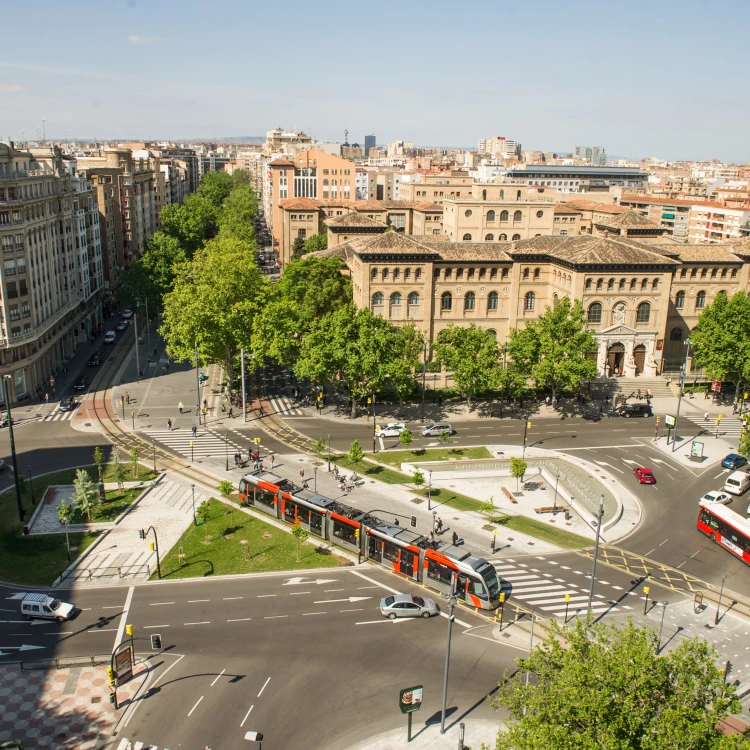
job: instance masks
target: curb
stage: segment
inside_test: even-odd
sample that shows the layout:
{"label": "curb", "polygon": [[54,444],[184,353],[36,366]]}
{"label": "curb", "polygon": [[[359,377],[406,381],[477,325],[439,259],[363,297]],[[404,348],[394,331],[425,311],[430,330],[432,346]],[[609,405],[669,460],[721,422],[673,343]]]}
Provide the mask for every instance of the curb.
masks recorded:
{"label": "curb", "polygon": [[52,588],[57,587],[65,581],[63,574],[78,568],[81,564],[93,551],[110,533],[111,529],[105,529],[95,541],[74,561],[57,577],[51,585]]}

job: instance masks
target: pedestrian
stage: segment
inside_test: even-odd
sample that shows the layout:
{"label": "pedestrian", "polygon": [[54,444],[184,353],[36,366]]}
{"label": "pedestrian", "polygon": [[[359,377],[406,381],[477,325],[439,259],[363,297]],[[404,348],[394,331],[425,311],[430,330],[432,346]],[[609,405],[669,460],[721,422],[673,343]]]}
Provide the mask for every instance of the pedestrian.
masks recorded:
{"label": "pedestrian", "polygon": [[400,526],[400,524],[398,518],[394,518],[394,525],[399,526]]}
{"label": "pedestrian", "polygon": [[301,469],[300,472],[299,471],[301,481],[305,482],[304,473],[304,469]]}
{"label": "pedestrian", "polygon": [[439,394],[438,399],[438,404],[441,408],[443,399],[442,398],[442,394]]}
{"label": "pedestrian", "polygon": [[271,469],[275,468],[274,467],[275,461],[275,454],[273,453],[270,454]]}
{"label": "pedestrian", "polygon": [[178,404],[179,413],[182,414],[183,412],[183,403],[180,401]]}
{"label": "pedestrian", "polygon": [[443,529],[443,524],[442,519],[438,517],[436,520],[437,530],[439,534],[442,533]]}
{"label": "pedestrian", "polygon": [[707,412],[705,413],[704,414],[704,421],[708,422],[709,420],[709,413]]}
{"label": "pedestrian", "polygon": [[206,410],[208,405],[207,399],[204,399],[203,402],[203,406],[204,410]]}
{"label": "pedestrian", "polygon": [[452,535],[452,543],[454,546],[458,544],[459,538],[456,531],[454,531]]}
{"label": "pedestrian", "polygon": [[229,418],[233,418],[233,409],[234,408],[230,407],[229,412],[228,414]]}
{"label": "pedestrian", "polygon": [[128,392],[126,391],[125,397],[126,401],[126,404],[130,405],[130,397]]}
{"label": "pedestrian", "polygon": [[435,549],[436,544],[434,532],[431,531],[429,537],[429,542],[431,547]]}
{"label": "pedestrian", "polygon": [[192,434],[193,438],[197,437],[197,427],[198,426],[194,425],[192,427]]}
{"label": "pedestrian", "polygon": [[168,418],[168,428],[171,433],[172,429],[173,424],[171,418]]}
{"label": "pedestrian", "polygon": [[642,390],[638,389],[637,394],[637,399],[640,400],[642,399],[642,396],[641,391]]}
{"label": "pedestrian", "polygon": [[259,408],[259,416],[262,417],[264,416],[264,410],[262,405],[260,405]]}
{"label": "pedestrian", "polygon": [[259,471],[263,472],[262,471],[264,470],[263,462],[261,461],[259,461]]}
{"label": "pedestrian", "polygon": [[226,405],[222,403],[221,406],[221,408],[222,414],[226,414],[227,411],[226,406]]}

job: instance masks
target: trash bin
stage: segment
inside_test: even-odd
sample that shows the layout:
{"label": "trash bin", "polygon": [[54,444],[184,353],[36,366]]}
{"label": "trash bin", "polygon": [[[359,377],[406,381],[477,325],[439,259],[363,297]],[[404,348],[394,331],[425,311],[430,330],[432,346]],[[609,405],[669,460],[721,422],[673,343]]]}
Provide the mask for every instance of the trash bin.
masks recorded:
{"label": "trash bin", "polygon": [[22,531],[23,531],[23,535],[29,535],[30,531],[30,530],[28,525],[24,525]]}

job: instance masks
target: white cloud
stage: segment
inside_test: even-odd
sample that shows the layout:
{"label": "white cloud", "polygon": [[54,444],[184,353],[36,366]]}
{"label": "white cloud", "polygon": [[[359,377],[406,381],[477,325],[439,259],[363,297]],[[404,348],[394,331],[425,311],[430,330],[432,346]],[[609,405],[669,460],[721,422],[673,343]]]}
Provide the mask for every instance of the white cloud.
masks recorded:
{"label": "white cloud", "polygon": [[140,45],[157,44],[167,41],[161,37],[153,37],[137,35],[128,36],[127,41],[131,44],[136,45]]}
{"label": "white cloud", "polygon": [[12,93],[16,93],[25,90],[25,87],[17,84],[4,84],[0,83],[0,92]]}

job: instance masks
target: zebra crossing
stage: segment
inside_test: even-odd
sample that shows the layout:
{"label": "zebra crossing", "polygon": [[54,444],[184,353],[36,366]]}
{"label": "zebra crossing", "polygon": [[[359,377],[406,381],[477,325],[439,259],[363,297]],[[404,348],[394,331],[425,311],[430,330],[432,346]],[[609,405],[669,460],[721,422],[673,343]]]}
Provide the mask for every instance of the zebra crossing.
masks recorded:
{"label": "zebra crossing", "polygon": [[151,440],[160,443],[175,452],[192,460],[198,460],[211,457],[224,457],[228,450],[233,453],[237,450],[243,451],[243,447],[228,437],[226,438],[209,428],[199,427],[194,438],[190,428],[178,428],[171,430],[140,430],[145,435]]}
{"label": "zebra crossing", "polygon": [[[501,580],[501,588],[509,601],[515,599],[526,606],[543,612],[546,616],[562,618],[566,616],[571,617],[579,611],[587,611],[589,579],[589,574],[543,557],[535,558],[544,562],[545,566],[553,566],[553,572],[544,572],[531,566],[535,563],[523,563],[510,558],[499,560],[489,560],[494,566]],[[625,596],[638,596],[637,592],[625,592],[622,587],[597,578],[595,591],[600,590],[602,586],[608,586],[617,592],[609,599],[601,593],[594,593],[591,610],[594,614],[607,613],[633,609],[632,605],[619,601]],[[581,584],[576,584],[555,575],[556,570],[569,577],[573,575],[580,576]],[[570,597],[566,608],[566,593]]]}
{"label": "zebra crossing", "polygon": [[71,420],[75,413],[76,409],[64,412],[60,410],[59,403],[48,415],[40,417],[39,421],[46,422]]}
{"label": "zebra crossing", "polygon": [[[158,746],[137,741],[133,742],[123,738],[114,750],[159,750]],[[168,748],[162,748],[162,750],[168,750]]]}
{"label": "zebra crossing", "polygon": [[[718,426],[719,436],[730,437],[739,437],[743,426],[743,420],[738,417],[730,416],[724,416]],[[715,435],[717,430],[716,420],[716,416],[710,415],[708,420],[701,416],[697,415],[688,417],[689,421],[702,428],[706,433]]]}
{"label": "zebra crossing", "polygon": [[277,396],[269,396],[267,399],[269,403],[273,406],[273,411],[283,418],[291,416],[306,416],[302,409],[294,405],[288,397],[279,395]]}

